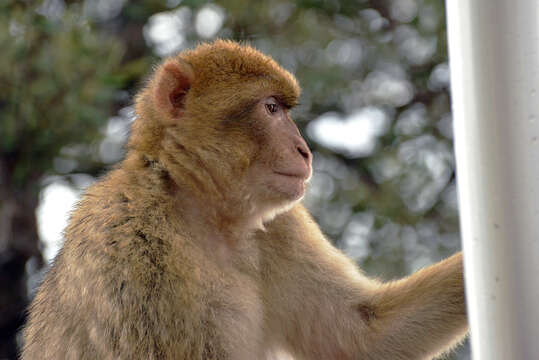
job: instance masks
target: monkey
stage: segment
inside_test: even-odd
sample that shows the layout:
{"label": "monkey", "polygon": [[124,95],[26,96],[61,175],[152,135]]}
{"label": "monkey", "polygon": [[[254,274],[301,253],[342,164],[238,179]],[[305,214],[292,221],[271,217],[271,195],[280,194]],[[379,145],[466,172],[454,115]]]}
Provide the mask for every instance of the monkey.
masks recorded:
{"label": "monkey", "polygon": [[217,39],[163,60],[135,99],[135,115],[124,161],[88,188],[73,212],[64,235],[65,241],[34,297],[23,333],[22,359],[277,359],[284,353],[295,359],[430,359],[452,348],[466,336],[467,324],[461,253],[397,281],[384,282],[366,277],[356,264],[330,243],[301,202],[312,173],[312,154],[288,112],[297,104],[301,89],[293,75],[250,45]]}

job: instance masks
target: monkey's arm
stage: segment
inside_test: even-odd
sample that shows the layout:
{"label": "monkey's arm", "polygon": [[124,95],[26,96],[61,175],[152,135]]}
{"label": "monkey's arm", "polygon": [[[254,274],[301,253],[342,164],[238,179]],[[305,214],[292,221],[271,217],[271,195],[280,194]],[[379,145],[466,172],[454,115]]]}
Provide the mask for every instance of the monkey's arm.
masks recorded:
{"label": "monkey's arm", "polygon": [[463,338],[467,331],[466,307],[465,302],[462,266],[462,254],[458,253],[447,259],[417,272],[409,277],[401,280],[384,284],[378,287],[371,299],[372,311],[370,322],[374,344],[380,344],[380,350],[388,348],[395,348],[403,359],[430,358],[448,349]]}
{"label": "monkey's arm", "polygon": [[409,277],[395,282],[383,283],[367,278],[359,272],[354,264],[326,240],[317,226],[301,206],[297,206],[289,212],[280,216],[267,226],[268,231],[262,235],[263,252],[268,275],[268,286],[266,295],[270,304],[276,300],[279,305],[270,306],[271,320],[286,334],[284,340],[291,351],[308,359],[325,358],[354,359],[419,359],[430,358],[448,349],[463,338],[467,330],[461,255],[457,255],[420,271]]}

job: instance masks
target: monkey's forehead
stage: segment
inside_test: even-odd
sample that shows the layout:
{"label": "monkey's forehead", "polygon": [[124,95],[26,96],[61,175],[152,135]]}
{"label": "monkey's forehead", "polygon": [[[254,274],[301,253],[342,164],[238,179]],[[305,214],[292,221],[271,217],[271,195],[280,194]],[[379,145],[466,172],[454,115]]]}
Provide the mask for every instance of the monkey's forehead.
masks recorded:
{"label": "monkey's forehead", "polygon": [[218,40],[214,42],[202,44],[193,49],[178,54],[179,59],[191,65],[195,76],[192,90],[218,87],[238,89],[247,84],[253,84],[272,95],[279,95],[291,106],[295,105],[300,94],[300,88],[294,76],[270,57],[250,46],[226,40]]}

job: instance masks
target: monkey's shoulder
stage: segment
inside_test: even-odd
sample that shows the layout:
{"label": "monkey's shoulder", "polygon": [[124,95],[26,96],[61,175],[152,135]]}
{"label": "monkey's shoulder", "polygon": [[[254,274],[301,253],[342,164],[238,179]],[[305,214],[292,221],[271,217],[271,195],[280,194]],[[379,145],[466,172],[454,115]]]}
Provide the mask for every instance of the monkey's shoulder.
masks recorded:
{"label": "monkey's shoulder", "polygon": [[[65,242],[45,277],[33,303],[29,323],[32,330],[26,337],[30,343],[48,343],[55,352],[51,358],[73,357],[82,359],[81,354],[66,355],[67,348],[82,349],[72,343],[85,338],[84,350],[100,359],[101,348],[112,349],[113,353],[131,354],[134,359],[138,353],[153,353],[154,349],[167,349],[175,354],[169,358],[191,358],[171,344],[182,336],[182,332],[208,324],[203,315],[208,313],[202,290],[206,285],[198,267],[187,257],[176,257],[176,266],[171,266],[172,258],[170,239],[163,238],[140,213],[132,211],[122,194],[111,194],[107,197],[91,188],[74,211],[65,234]],[[197,351],[204,351],[205,344],[190,344]],[[156,352],[154,358],[165,358],[164,354]],[[211,326],[207,325],[209,331],[213,331]]]}

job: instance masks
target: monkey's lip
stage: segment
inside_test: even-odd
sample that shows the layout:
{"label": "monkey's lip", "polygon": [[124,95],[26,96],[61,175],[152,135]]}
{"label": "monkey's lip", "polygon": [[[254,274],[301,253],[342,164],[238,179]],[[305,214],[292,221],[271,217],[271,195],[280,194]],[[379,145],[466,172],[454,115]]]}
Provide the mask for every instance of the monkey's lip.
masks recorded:
{"label": "monkey's lip", "polygon": [[287,172],[279,171],[275,171],[273,172],[279,175],[294,178],[306,181],[310,176],[310,172]]}

